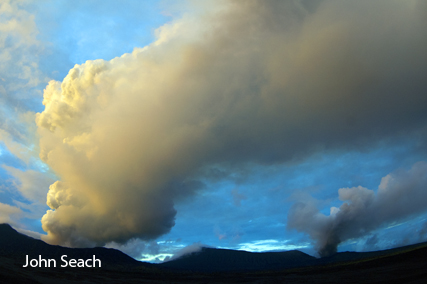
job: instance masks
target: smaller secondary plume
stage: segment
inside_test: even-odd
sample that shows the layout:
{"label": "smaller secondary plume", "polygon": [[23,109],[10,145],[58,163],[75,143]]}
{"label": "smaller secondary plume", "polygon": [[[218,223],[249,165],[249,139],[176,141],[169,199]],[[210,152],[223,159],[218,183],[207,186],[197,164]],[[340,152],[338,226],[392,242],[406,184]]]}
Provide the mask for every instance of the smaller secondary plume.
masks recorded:
{"label": "smaller secondary plume", "polygon": [[418,162],[408,171],[400,169],[382,178],[377,192],[360,186],[351,188],[342,188],[338,190],[339,199],[344,202],[339,208],[331,207],[329,216],[320,213],[314,201],[300,202],[293,205],[288,214],[288,229],[295,229],[308,234],[315,242],[315,247],[321,257],[328,256],[337,252],[337,247],[340,243],[352,238],[357,238],[366,235],[370,232],[388,223],[404,219],[410,216],[427,210],[427,162]]}

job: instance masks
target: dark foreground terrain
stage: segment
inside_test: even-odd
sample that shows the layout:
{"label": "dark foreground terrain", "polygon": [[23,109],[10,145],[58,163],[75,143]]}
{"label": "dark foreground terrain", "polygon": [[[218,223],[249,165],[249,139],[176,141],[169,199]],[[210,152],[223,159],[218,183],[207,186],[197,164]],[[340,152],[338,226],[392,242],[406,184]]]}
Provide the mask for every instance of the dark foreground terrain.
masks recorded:
{"label": "dark foreground terrain", "polygon": [[[50,245],[20,234],[6,224],[0,224],[0,283],[427,283],[427,244],[425,243],[390,250],[366,253],[339,253],[327,258],[317,259],[301,252],[295,251],[272,253],[252,253],[237,251],[205,248],[201,251],[170,262],[158,265],[139,262],[117,250],[101,248],[87,249],[73,249]],[[72,258],[88,259],[94,255],[103,262],[101,268],[60,268],[62,254]],[[57,260],[57,267],[41,268],[24,267],[26,254],[31,258],[36,258],[40,255]]]}

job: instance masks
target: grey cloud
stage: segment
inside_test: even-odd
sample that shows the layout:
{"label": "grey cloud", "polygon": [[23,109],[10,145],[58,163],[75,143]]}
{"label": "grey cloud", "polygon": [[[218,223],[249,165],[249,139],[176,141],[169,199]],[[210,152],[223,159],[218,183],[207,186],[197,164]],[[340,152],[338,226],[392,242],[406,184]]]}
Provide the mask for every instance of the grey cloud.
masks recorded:
{"label": "grey cloud", "polygon": [[[287,225],[288,229],[295,229],[308,234],[315,242],[315,246],[320,256],[326,256],[336,253],[338,244],[347,240],[364,236],[374,230],[393,222],[402,221],[416,214],[427,211],[427,162],[418,162],[408,171],[400,169],[382,178],[381,182],[376,192],[362,187],[344,188],[339,189],[339,199],[344,202],[339,208],[332,207],[328,216],[320,213],[314,201],[295,203],[289,211]],[[375,238],[371,240],[376,242]]]}
{"label": "grey cloud", "polygon": [[365,250],[375,250],[377,246],[378,241],[379,243],[379,239],[377,235],[378,234],[373,234],[373,235],[366,239],[365,246]]}

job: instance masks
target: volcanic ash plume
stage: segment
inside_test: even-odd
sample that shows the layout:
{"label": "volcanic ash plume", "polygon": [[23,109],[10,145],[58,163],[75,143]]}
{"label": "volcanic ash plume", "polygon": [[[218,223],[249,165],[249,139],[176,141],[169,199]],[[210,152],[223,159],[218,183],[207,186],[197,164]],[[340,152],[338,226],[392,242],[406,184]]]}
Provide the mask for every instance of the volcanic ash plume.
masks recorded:
{"label": "volcanic ash plume", "polygon": [[320,256],[328,256],[337,252],[337,247],[341,242],[366,235],[373,230],[390,223],[403,220],[415,214],[427,211],[427,162],[418,162],[409,171],[398,170],[382,178],[381,182],[376,193],[363,187],[341,188],[338,192],[340,200],[344,202],[339,208],[331,207],[329,216],[320,213],[313,201],[309,202],[300,202],[293,205],[288,214],[288,228],[307,233],[315,242],[315,246]]}
{"label": "volcanic ash plume", "polygon": [[[252,165],[271,165],[307,157],[317,150],[357,149],[398,133],[409,135],[427,124],[427,82],[427,37],[418,36],[427,30],[423,5],[410,1],[320,1],[315,5],[309,1],[223,1],[218,9],[208,8],[161,27],[158,31],[158,40],[152,44],[108,61],[100,60],[88,61],[71,69],[62,82],[51,81],[44,91],[45,110],[37,115],[38,133],[40,137],[40,156],[60,179],[50,186],[46,202],[51,208],[41,221],[51,243],[76,246],[101,245],[111,241],[122,243],[134,238],[150,240],[168,232],[174,226],[176,211],[173,203],[203,188],[203,182],[216,178],[212,169],[220,169],[225,178],[234,171],[242,171]],[[341,190],[344,197],[355,190]]]}

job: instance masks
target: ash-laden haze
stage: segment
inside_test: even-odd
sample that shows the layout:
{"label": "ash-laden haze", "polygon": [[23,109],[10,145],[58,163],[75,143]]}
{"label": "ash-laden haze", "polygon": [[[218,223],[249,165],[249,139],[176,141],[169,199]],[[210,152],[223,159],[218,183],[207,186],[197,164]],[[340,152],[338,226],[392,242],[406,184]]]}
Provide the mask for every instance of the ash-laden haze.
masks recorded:
{"label": "ash-laden haze", "polygon": [[346,201],[339,208],[331,206],[330,215],[327,216],[319,212],[314,201],[310,202],[299,202],[293,205],[288,214],[288,228],[292,228],[309,234],[312,239],[316,241],[316,248],[320,256],[328,256],[337,252],[337,246],[342,242],[352,238],[360,237],[385,224],[400,221],[417,213],[425,211],[427,206],[427,162],[418,162],[408,171],[400,169],[382,178],[377,193],[361,186],[350,188],[341,188],[338,192],[340,201]]}
{"label": "ash-laden haze", "polygon": [[[175,216],[174,201],[186,197],[203,188],[205,182],[231,173],[249,168],[253,165],[271,165],[300,160],[318,151],[362,150],[397,137],[413,137],[424,143],[427,118],[427,6],[425,1],[233,1],[217,2],[194,15],[189,14],[159,29],[157,42],[109,61],[97,60],[75,66],[61,82],[51,81],[44,91],[45,110],[36,117],[40,139],[40,156],[60,178],[49,189],[46,202],[51,208],[42,219],[43,228],[48,234],[46,241],[73,246],[103,245],[111,241],[122,243],[133,238],[148,240],[169,232],[174,225]],[[373,195],[366,188],[340,190],[340,197],[346,200],[357,195]],[[318,241],[317,233],[295,225]],[[342,218],[342,227],[359,219]],[[393,217],[384,217],[372,223],[371,228]],[[425,164],[417,164],[407,175],[424,168]],[[382,181],[386,190],[395,183]],[[346,212],[344,204],[340,211],[335,218]],[[420,204],[417,211],[426,210],[425,204]],[[420,186],[412,190],[424,191],[426,186]],[[403,209],[392,216],[408,213]]]}

